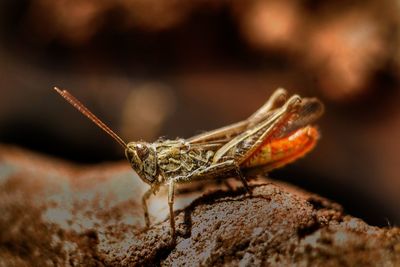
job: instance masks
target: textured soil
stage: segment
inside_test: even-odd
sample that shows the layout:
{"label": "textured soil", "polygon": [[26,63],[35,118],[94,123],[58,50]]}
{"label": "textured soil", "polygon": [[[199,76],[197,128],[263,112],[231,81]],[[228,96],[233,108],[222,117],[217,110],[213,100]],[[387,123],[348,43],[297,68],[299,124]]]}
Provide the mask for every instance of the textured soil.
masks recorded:
{"label": "textured soil", "polygon": [[37,155],[23,150],[1,146],[0,153],[0,266],[208,266],[400,266],[400,228],[379,228],[368,225],[361,220],[343,213],[341,206],[323,198],[285,184],[263,178],[252,184],[254,194],[250,197],[239,187],[230,191],[222,185],[195,186],[183,188],[176,201],[177,237],[176,245],[170,239],[165,190],[150,199],[150,212],[152,216],[152,226],[145,230],[141,204],[141,195],[148,188],[134,175],[127,163],[105,164],[92,167],[78,166]]}

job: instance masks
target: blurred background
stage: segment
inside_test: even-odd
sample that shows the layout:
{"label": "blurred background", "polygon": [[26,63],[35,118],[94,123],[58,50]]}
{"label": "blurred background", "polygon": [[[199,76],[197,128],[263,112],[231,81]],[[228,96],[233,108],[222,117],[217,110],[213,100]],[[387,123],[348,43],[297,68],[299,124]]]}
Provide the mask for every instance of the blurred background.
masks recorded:
{"label": "blurred background", "polygon": [[117,144],[67,104],[52,89],[53,85],[68,89],[127,141],[139,140],[154,141],[160,136],[169,138],[186,137],[246,118],[260,106],[277,87],[284,87],[292,93],[318,97],[326,104],[326,112],[319,122],[322,138],[316,149],[305,158],[281,170],[272,172],[270,176],[296,185],[336,201],[344,206],[346,212],[362,218],[372,225],[387,226],[400,225],[400,89],[400,0],[371,1],[261,0],[212,1],[146,0],[58,0],[0,1],[0,143],[14,145],[56,157],[84,164],[123,160],[123,152]]}

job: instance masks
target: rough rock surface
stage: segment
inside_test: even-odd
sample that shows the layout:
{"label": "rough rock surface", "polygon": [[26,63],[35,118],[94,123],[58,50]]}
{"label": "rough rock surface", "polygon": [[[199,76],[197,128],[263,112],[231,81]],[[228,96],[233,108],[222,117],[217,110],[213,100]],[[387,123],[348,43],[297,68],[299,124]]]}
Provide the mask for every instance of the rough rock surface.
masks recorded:
{"label": "rough rock surface", "polygon": [[250,197],[240,189],[228,190],[216,189],[215,185],[204,188],[196,187],[186,188],[178,198],[176,205],[178,243],[174,244],[170,240],[166,196],[163,191],[152,198],[150,208],[154,225],[149,229],[144,229],[141,204],[141,194],[148,188],[133,174],[127,163],[107,164],[92,167],[76,166],[19,149],[0,146],[0,266],[171,266],[289,266],[400,266],[400,228],[380,228],[369,226],[361,220],[344,214],[340,206],[325,199],[285,184],[275,182],[265,179],[253,184],[254,194]]}

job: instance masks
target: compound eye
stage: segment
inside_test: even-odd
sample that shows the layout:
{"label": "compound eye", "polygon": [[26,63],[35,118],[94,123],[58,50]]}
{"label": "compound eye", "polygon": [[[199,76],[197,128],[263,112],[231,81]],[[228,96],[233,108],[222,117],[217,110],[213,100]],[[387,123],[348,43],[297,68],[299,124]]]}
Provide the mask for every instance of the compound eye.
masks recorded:
{"label": "compound eye", "polygon": [[139,144],[136,148],[137,153],[139,158],[144,159],[146,159],[147,158],[149,154],[149,150],[147,146]]}

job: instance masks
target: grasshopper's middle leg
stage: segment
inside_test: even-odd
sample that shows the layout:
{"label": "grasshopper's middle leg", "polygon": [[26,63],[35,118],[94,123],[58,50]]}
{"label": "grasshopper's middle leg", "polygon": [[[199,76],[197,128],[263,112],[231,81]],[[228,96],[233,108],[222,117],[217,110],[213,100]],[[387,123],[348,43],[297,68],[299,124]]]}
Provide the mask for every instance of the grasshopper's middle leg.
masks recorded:
{"label": "grasshopper's middle leg", "polygon": [[171,234],[175,242],[176,235],[175,224],[175,220],[173,208],[175,192],[174,191],[175,187],[175,183],[183,183],[202,178],[216,176],[225,174],[227,172],[236,172],[239,177],[240,177],[243,184],[247,191],[251,194],[251,191],[245,178],[240,170],[239,166],[232,160],[228,160],[220,163],[213,164],[209,167],[198,169],[194,171],[190,174],[185,176],[179,176],[174,178],[169,181],[168,188],[168,203],[169,207],[170,219]]}
{"label": "grasshopper's middle leg", "polygon": [[176,236],[175,227],[175,220],[173,208],[174,200],[174,185],[175,181],[174,180],[170,180],[168,188],[168,203],[169,207],[170,219],[171,235],[173,240],[175,241]]}

